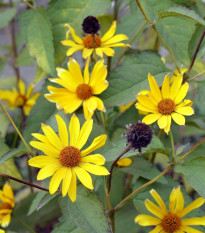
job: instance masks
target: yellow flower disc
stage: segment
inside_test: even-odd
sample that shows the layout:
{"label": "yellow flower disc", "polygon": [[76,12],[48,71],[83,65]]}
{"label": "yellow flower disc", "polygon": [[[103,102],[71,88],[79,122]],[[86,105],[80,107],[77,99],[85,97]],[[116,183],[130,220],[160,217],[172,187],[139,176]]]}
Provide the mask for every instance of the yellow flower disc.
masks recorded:
{"label": "yellow flower disc", "polygon": [[65,148],[61,150],[59,157],[60,161],[63,166],[69,167],[73,167],[77,166],[81,158],[81,155],[80,150],[75,147],[71,146],[66,146]]}

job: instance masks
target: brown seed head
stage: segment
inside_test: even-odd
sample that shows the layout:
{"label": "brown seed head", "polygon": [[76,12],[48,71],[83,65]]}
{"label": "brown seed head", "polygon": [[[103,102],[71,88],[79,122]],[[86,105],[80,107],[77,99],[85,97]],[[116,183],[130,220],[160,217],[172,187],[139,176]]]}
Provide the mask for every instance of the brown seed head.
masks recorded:
{"label": "brown seed head", "polygon": [[95,45],[94,43],[93,45],[93,35],[89,34],[85,37],[84,36],[83,43],[84,44],[86,48],[94,48],[94,44],[96,49],[97,48],[101,45],[101,40],[99,36],[95,34],[94,37],[95,42],[94,40]]}
{"label": "brown seed head", "polygon": [[75,147],[71,146],[67,146],[63,149],[62,149],[59,155],[59,158],[62,165],[68,167],[73,167],[77,166],[81,158],[81,154],[79,149]]}
{"label": "brown seed head", "polygon": [[85,100],[91,97],[92,95],[92,88],[87,84],[81,84],[77,87],[76,92],[76,93],[79,99]]}

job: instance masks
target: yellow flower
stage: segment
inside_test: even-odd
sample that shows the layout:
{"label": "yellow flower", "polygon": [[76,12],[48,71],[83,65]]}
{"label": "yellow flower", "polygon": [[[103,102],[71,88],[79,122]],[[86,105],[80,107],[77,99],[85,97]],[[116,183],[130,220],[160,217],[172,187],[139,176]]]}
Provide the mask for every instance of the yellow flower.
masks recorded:
{"label": "yellow flower", "polygon": [[48,90],[50,91],[50,94],[46,94],[45,96],[48,100],[56,103],[58,110],[64,109],[64,113],[73,113],[77,109],[83,104],[84,115],[86,119],[91,118],[95,110],[97,109],[101,111],[105,111],[105,108],[101,99],[95,96],[102,93],[108,87],[108,83],[106,79],[107,73],[107,67],[103,63],[103,59],[97,62],[94,67],[91,76],[89,76],[89,58],[87,61],[84,71],[84,78],[79,65],[74,59],[70,58],[68,65],[68,70],[61,68],[57,68],[57,73],[59,78],[50,79],[50,81],[54,82],[64,87],[62,88],[57,88],[52,86],[48,86]]}
{"label": "yellow flower", "polygon": [[129,103],[128,104],[119,106],[119,109],[121,113],[122,113],[129,109],[135,102],[136,101],[133,101]]}
{"label": "yellow flower", "polygon": [[[122,34],[114,35],[116,31],[116,21],[113,21],[113,22],[110,28],[104,35],[101,39],[96,33],[94,36],[94,45],[93,43],[93,36],[90,34],[86,35],[83,39],[76,35],[75,31],[71,26],[66,24],[65,26],[69,27],[69,31],[66,35],[67,39],[60,42],[64,45],[72,48],[69,48],[66,54],[68,56],[70,56],[77,51],[82,50],[83,50],[83,54],[82,55],[84,59],[85,59],[91,55],[94,50],[94,46],[95,46],[95,50],[97,55],[98,55],[103,58],[103,53],[108,56],[114,56],[114,51],[111,47],[128,47],[130,46],[123,43],[118,43],[124,40],[127,40],[128,38],[126,35]],[[74,41],[68,39],[70,32],[72,36]]]}
{"label": "yellow flower", "polygon": [[117,163],[118,166],[126,167],[131,165],[132,164],[132,160],[129,158],[122,158],[124,159],[120,159]]}
{"label": "yellow flower", "polygon": [[30,84],[26,93],[25,89],[25,85],[23,81],[20,79],[18,82],[18,90],[15,88],[13,88],[13,91],[7,90],[0,90],[0,100],[2,100],[6,102],[11,108],[12,109],[16,107],[22,107],[25,115],[29,115],[29,113],[36,101],[36,100],[40,95],[40,93],[36,93],[32,96],[31,96],[34,90],[32,83]]}
{"label": "yellow flower", "polygon": [[5,231],[1,229],[0,228],[0,233],[5,233]]}
{"label": "yellow flower", "polygon": [[190,204],[184,208],[184,200],[183,195],[179,187],[175,187],[170,195],[169,204],[169,212],[167,209],[165,204],[157,192],[153,189],[149,192],[155,200],[157,202],[158,206],[152,202],[148,198],[145,202],[145,205],[149,212],[150,212],[157,217],[142,214],[137,216],[135,219],[135,222],[142,226],[157,226],[153,230],[148,233],[185,233],[183,232],[190,233],[204,233],[188,226],[193,225],[205,225],[205,217],[200,217],[202,218],[197,217],[193,218],[183,219],[182,218],[193,210],[200,207],[204,204],[204,198],[200,197],[198,198]]}
{"label": "yellow flower", "polygon": [[107,137],[105,134],[95,138],[90,146],[85,149],[81,150],[85,145],[92,130],[94,120],[90,119],[85,122],[81,129],[79,120],[74,114],[71,118],[69,125],[69,134],[65,123],[59,115],[55,115],[58,125],[59,138],[51,127],[44,124],[42,125],[42,129],[45,135],[36,133],[31,134],[40,141],[31,141],[30,145],[44,152],[47,156],[41,155],[37,156],[29,160],[29,165],[40,168],[37,178],[37,180],[42,180],[51,176],[53,176],[50,182],[49,189],[50,194],[54,194],[57,190],[62,180],[62,194],[64,197],[67,193],[73,202],[76,200],[76,175],[82,184],[89,189],[94,189],[91,177],[88,172],[97,175],[108,175],[109,173],[106,168],[102,166],[105,162],[104,157],[100,154],[93,154],[89,155],[90,153],[104,145]]}
{"label": "yellow flower", "polygon": [[4,185],[2,190],[0,190],[0,202],[1,200],[0,207],[0,225],[3,227],[7,227],[9,224],[10,223],[12,210],[15,205],[15,201],[13,192],[11,187],[9,183],[7,181]]}
{"label": "yellow flower", "polygon": [[170,83],[172,83],[177,76],[181,74],[184,75],[184,73],[188,70],[186,68],[182,68],[181,67],[180,72],[178,70],[174,70],[173,74],[170,80]]}
{"label": "yellow flower", "polygon": [[143,91],[137,95],[138,102],[135,105],[137,109],[151,113],[143,118],[142,122],[146,124],[151,124],[156,121],[161,129],[163,129],[167,134],[170,130],[171,122],[171,118],[179,125],[185,125],[185,116],[189,116],[195,113],[194,112],[191,106],[193,102],[189,100],[183,100],[185,97],[189,88],[189,84],[187,83],[182,84],[183,78],[182,80],[182,75],[179,75],[177,79],[176,78],[170,87],[170,82],[169,75],[165,76],[163,84],[161,90],[155,81],[154,77],[149,74],[148,78],[151,91]]}

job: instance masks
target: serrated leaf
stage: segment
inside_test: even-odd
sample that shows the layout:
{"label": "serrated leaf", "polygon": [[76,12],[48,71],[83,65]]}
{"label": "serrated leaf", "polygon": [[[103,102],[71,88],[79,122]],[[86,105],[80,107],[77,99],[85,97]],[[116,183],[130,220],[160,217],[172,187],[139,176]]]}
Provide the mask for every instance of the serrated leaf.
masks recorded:
{"label": "serrated leaf", "polygon": [[4,28],[15,15],[16,13],[16,8],[10,8],[12,9],[8,9],[0,13],[0,29]]}
{"label": "serrated leaf", "polygon": [[34,10],[23,11],[20,16],[19,20],[20,22],[20,27],[24,36],[24,38],[29,49],[30,54],[34,57],[36,57],[37,63],[44,71],[52,75],[56,74],[54,63],[54,56],[53,35],[51,29],[51,24],[45,8],[41,6],[38,9]]}
{"label": "serrated leaf", "polygon": [[0,164],[2,164],[8,160],[14,157],[25,154],[25,153],[29,153],[25,150],[21,150],[23,149],[14,148],[16,149],[13,149],[4,154],[0,157]]}
{"label": "serrated leaf", "polygon": [[136,100],[136,95],[142,90],[148,90],[149,88],[147,75],[148,77],[148,72],[156,77],[157,82],[161,83],[168,71],[157,54],[152,52],[143,52],[141,53],[137,53],[125,55],[123,59],[124,61],[122,65],[115,71],[111,72],[108,80],[109,82],[109,87],[101,96],[102,99],[106,107],[111,106],[116,106],[125,105],[135,100]]}
{"label": "serrated leaf", "polygon": [[195,22],[205,26],[205,20],[202,19],[195,11],[187,9],[188,8],[182,7],[173,7],[171,8],[166,11],[159,11],[158,13],[159,17],[163,19],[163,18],[170,17],[180,17],[189,19],[195,21]]}
{"label": "serrated leaf", "polygon": [[113,231],[112,230],[109,223],[102,206],[95,194],[91,192],[82,186],[78,184],[77,190],[78,190],[77,194],[77,198],[76,202],[72,203],[68,196],[63,198],[61,197],[59,198],[59,202],[63,215],[64,218],[68,217],[74,225],[82,229],[87,232],[92,233],[110,233]]}
{"label": "serrated leaf", "polygon": [[[111,161],[115,160],[118,155],[126,148],[126,139],[124,138],[112,144],[110,148],[105,148],[107,149],[103,152],[102,153],[106,160],[107,161]],[[154,135],[152,140],[150,144],[146,148],[142,148],[142,153],[157,152],[166,153],[168,152],[164,147],[162,143],[158,137]],[[135,155],[139,155],[138,151],[136,150],[130,150],[130,151],[126,153],[123,157],[123,158],[128,157]]]}
{"label": "serrated leaf", "polygon": [[109,0],[56,0],[52,0],[49,4],[48,13],[52,24],[52,28],[54,37],[55,57],[56,65],[60,65],[65,58],[68,47],[61,45],[60,41],[65,39],[67,28],[64,27],[64,24],[69,24],[74,27],[79,36],[82,36],[81,24],[82,24],[84,18],[90,15],[98,16],[103,14],[107,12],[107,10],[110,6],[111,1]]}
{"label": "serrated leaf", "polygon": [[197,191],[199,195],[205,197],[205,157],[198,157],[186,163],[182,164],[178,164],[175,168],[175,172],[184,174],[188,183]]}

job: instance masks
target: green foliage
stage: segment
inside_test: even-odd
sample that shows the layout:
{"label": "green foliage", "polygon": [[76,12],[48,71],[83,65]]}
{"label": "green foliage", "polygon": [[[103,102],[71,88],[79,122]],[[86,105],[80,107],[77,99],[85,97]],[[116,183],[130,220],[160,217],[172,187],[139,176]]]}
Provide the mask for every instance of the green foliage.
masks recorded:
{"label": "green foliage", "polygon": [[24,154],[28,152],[25,150],[20,149],[16,148],[18,149],[13,149],[2,155],[0,159],[0,164],[2,164],[6,161],[16,156],[19,156]]}
{"label": "green foliage", "polygon": [[12,19],[15,15],[16,13],[16,8],[12,8],[5,10],[6,11],[0,13],[0,29],[4,28]]}
{"label": "green foliage", "polygon": [[111,228],[106,215],[105,214],[103,208],[101,204],[95,195],[95,194],[90,192],[80,185],[78,185],[77,190],[77,201],[73,203],[72,203],[68,197],[60,198],[59,199],[59,204],[60,204],[64,219],[65,218],[70,218],[70,220],[73,224],[87,232],[105,233],[112,232]]}

